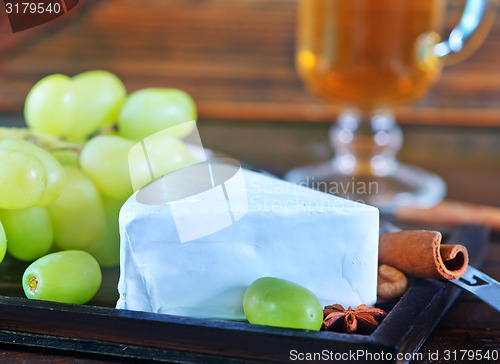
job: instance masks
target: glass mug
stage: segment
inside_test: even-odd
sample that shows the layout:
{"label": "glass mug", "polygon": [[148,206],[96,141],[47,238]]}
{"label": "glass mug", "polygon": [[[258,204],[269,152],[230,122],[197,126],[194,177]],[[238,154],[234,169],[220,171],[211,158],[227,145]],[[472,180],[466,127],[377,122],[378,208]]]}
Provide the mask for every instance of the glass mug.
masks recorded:
{"label": "glass mug", "polygon": [[335,152],[334,158],[324,163],[294,169],[285,175],[286,179],[377,206],[384,212],[391,212],[403,205],[432,206],[445,196],[446,186],[438,176],[413,166],[407,166],[397,161],[396,156],[402,144],[402,135],[391,114],[391,109],[415,100],[424,95],[439,77],[443,66],[463,59],[478,47],[488,32],[494,19],[497,0],[467,0],[459,25],[452,31],[448,40],[440,41],[446,10],[446,0],[299,0],[296,63],[298,73],[310,90],[328,101],[340,105],[342,110],[330,133],[331,142]]}

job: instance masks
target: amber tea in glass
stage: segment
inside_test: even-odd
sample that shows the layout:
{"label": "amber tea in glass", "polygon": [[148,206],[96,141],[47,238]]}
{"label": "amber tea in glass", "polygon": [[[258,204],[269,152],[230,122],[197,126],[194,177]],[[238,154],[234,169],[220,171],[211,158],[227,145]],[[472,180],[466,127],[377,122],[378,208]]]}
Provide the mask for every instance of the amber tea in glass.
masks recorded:
{"label": "amber tea in glass", "polygon": [[365,195],[348,194],[346,197],[372,204],[389,213],[399,206],[410,205],[430,206],[445,197],[446,186],[438,176],[415,167],[402,164],[395,157],[402,144],[402,135],[390,111],[398,106],[415,100],[424,95],[439,77],[444,64],[455,55],[467,53],[481,42],[492,22],[496,0],[467,0],[460,23],[454,29],[447,40],[442,41],[440,36],[446,14],[446,0],[299,0],[296,51],[296,64],[298,72],[309,90],[318,96],[341,107],[337,123],[331,130],[330,137],[335,154],[333,159],[324,163],[293,169],[284,178],[315,188],[315,184],[325,187],[330,183],[335,190],[353,191],[347,185],[339,189],[339,184],[358,183],[374,183],[378,186],[375,192]]}

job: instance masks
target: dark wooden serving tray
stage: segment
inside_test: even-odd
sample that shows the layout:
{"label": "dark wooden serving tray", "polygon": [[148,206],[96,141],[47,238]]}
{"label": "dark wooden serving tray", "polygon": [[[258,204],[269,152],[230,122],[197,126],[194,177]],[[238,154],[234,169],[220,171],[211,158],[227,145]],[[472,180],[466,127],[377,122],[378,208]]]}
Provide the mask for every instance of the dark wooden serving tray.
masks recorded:
{"label": "dark wooden serving tray", "polygon": [[[375,362],[382,358],[389,362],[397,362],[397,353],[407,354],[417,351],[458,295],[460,289],[449,282],[427,279],[414,279],[401,300],[382,308],[389,310],[389,314],[379,327],[369,336],[277,328],[224,320],[205,320],[185,317],[121,310],[99,306],[62,304],[29,300],[19,297],[0,296],[0,343],[11,346],[22,345],[45,349],[55,349],[94,355],[114,357],[118,360],[146,360],[199,363],[224,362],[289,362],[293,353],[320,353],[322,359],[343,355],[344,359],[353,359],[352,354],[357,353],[364,355],[355,358],[360,362]],[[480,226],[465,226],[452,232],[446,242],[460,242],[468,247],[472,265],[479,266],[483,259],[489,239],[489,230]],[[405,362],[404,357],[398,362]]]}

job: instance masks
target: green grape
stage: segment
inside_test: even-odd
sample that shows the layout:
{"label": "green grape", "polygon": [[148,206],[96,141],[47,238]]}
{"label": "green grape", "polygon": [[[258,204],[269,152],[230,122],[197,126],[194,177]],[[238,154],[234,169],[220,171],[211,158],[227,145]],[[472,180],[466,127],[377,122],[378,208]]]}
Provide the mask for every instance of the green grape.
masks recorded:
{"label": "green grape", "polygon": [[72,166],[78,168],[79,166],[79,154],[76,150],[66,149],[57,149],[50,152],[50,154],[62,165]]}
{"label": "green grape", "polygon": [[81,73],[73,77],[69,95],[71,100],[72,112],[72,117],[68,122],[70,126],[64,136],[70,141],[82,141],[101,127],[109,125],[115,121],[126,99],[126,91],[125,87],[119,78],[113,74],[109,72],[101,70],[94,70]]}
{"label": "green grape", "polygon": [[58,199],[50,205],[47,208],[53,224],[54,234],[54,241],[59,248],[64,249],[75,249],[88,251],[98,244],[98,240],[104,232],[105,226],[105,217],[100,194],[89,178],[82,172],[76,168],[71,166],[64,166],[67,178],[67,182],[62,193]]}
{"label": "green grape", "polygon": [[100,286],[102,278],[100,267],[95,259],[89,254],[83,251],[73,250],[68,250],[50,254],[43,257],[32,263],[25,271],[22,278],[22,285],[27,298],[32,299],[78,304],[83,304],[89,301],[97,292]]}
{"label": "green grape", "polygon": [[30,135],[31,131],[27,128],[4,127],[3,127],[0,127],[0,140],[9,139],[24,139],[26,138]]}
{"label": "green grape", "polygon": [[255,280],[246,290],[243,298],[243,307],[245,315],[250,323],[263,325],[314,330],[318,330],[321,328],[323,319],[323,309],[318,299],[312,292],[301,286],[289,281],[277,278],[269,277],[266,277]]}
{"label": "green grape", "polygon": [[71,101],[67,96],[72,81],[69,77],[61,74],[54,74],[44,78],[37,82],[28,94],[26,99],[24,111],[26,123],[31,129],[49,134],[55,136],[62,136],[68,131],[70,126],[68,119],[73,115]]}
{"label": "green grape", "polygon": [[7,243],[5,232],[2,224],[0,220],[0,262],[2,261],[5,256]]}
{"label": "green grape", "polygon": [[120,199],[115,199],[103,196],[103,204],[106,217],[106,230],[105,232],[99,241],[99,245],[89,251],[102,267],[113,267],[119,265],[120,259],[120,240],[118,219],[120,210],[125,201]]}
{"label": "green grape", "polygon": [[168,135],[168,131],[161,131],[146,138],[140,143],[135,144],[130,151],[128,156],[130,175],[134,191],[137,191],[154,180],[161,177],[166,174],[197,161],[189,152],[184,142]]}
{"label": "green grape", "polygon": [[83,148],[80,157],[80,165],[82,169],[92,180],[97,188],[104,194],[113,198],[122,199],[129,197],[132,193],[132,188],[128,164],[128,153],[135,143],[131,141],[118,136],[106,135],[100,135],[88,141]]}
{"label": "green grape", "polygon": [[47,179],[47,174],[43,165],[40,160],[33,156],[22,151],[6,149],[0,149],[0,208],[9,209],[16,209],[29,207],[34,205],[39,202],[46,189]]}
{"label": "green grape", "polygon": [[8,242],[7,250],[11,255],[20,260],[27,261],[32,261],[48,253],[53,241],[53,232],[50,218],[45,208],[41,207],[31,207],[31,208],[12,210],[0,210],[0,219],[3,224]]}
{"label": "green grape", "polygon": [[8,149],[21,151],[36,157],[42,164],[46,171],[47,179],[45,191],[40,199],[36,204],[38,206],[45,206],[51,203],[57,199],[61,193],[65,182],[65,176],[64,171],[61,165],[51,154],[39,147],[27,141],[14,139],[7,139],[0,142],[0,149]]}
{"label": "green grape", "polygon": [[128,139],[139,140],[162,130],[173,127],[170,131],[170,135],[174,137],[182,138],[189,134],[195,127],[195,122],[187,123],[196,120],[197,115],[194,101],[188,94],[178,89],[150,88],[140,90],[130,94],[118,117],[118,134]]}

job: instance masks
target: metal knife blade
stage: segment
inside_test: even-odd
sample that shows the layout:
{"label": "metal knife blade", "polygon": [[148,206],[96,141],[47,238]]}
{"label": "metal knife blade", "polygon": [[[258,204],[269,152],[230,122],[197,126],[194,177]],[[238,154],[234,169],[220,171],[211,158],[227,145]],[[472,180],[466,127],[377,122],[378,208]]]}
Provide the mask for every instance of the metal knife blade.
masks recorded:
{"label": "metal knife blade", "polygon": [[454,280],[449,281],[470,292],[500,312],[500,283],[484,273],[469,265],[466,273],[461,278]]}

